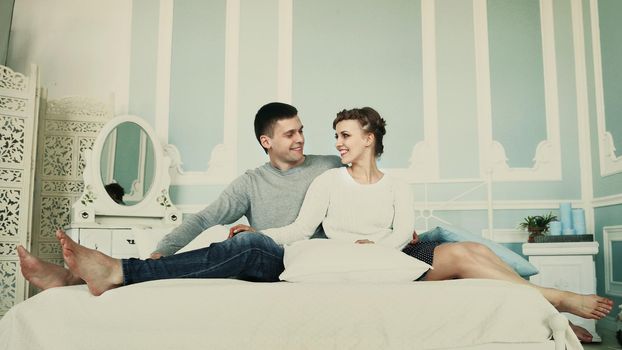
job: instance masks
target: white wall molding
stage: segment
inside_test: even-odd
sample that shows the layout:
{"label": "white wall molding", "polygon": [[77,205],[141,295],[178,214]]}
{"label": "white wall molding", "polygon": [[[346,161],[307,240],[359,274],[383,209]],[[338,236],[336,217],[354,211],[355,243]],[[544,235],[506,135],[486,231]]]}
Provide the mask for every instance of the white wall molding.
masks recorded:
{"label": "white wall molding", "polygon": [[612,248],[612,242],[617,241],[622,241],[622,225],[617,226],[609,226],[603,228],[604,261],[605,269],[605,293],[609,295],[613,295],[622,297],[622,281],[617,281],[613,280]]}
{"label": "white wall molding", "polygon": [[438,108],[436,40],[436,13],[434,0],[421,0],[422,42],[422,68],[423,92],[424,140],[420,141],[413,147],[407,168],[386,169],[388,173],[401,178],[409,183],[434,181],[439,179],[439,173]]}
{"label": "white wall molding", "polygon": [[602,207],[618,205],[622,205],[622,194],[618,194],[614,195],[606,196],[594,198],[592,202],[592,206],[597,208]]}
{"label": "white wall molding", "polygon": [[[172,160],[171,184],[176,185],[200,185],[227,184],[237,176],[237,129],[239,89],[238,79],[239,75],[239,48],[240,26],[240,0],[227,0],[226,5],[225,54],[224,95],[224,128],[223,143],[216,145],[212,151],[205,171],[184,171],[181,154],[174,145],[166,144],[165,150]],[[167,50],[158,50],[158,62],[165,62],[168,56],[168,67],[158,65],[158,81],[162,81],[162,85],[158,87],[159,99],[170,99],[170,65],[171,45]],[[161,108],[157,110],[156,114],[162,116],[157,119],[156,129],[160,138],[164,128],[168,134],[169,107],[167,102],[157,105]],[[167,19],[162,20],[162,11],[160,25],[166,26],[172,22],[173,11],[172,4],[170,7],[160,4],[165,8]],[[169,33],[161,30],[159,41],[166,45]],[[172,24],[169,31],[172,38]],[[163,0],[167,2],[173,0]]]}
{"label": "white wall molding", "polygon": [[597,126],[600,164],[600,172],[601,176],[606,176],[622,172],[622,156],[616,157],[615,152],[615,148],[612,134],[606,130],[606,117],[602,71],[602,62],[600,36],[598,5],[598,0],[590,0],[590,12],[592,41],[594,72],[596,103]]}
{"label": "white wall molding", "polygon": [[157,61],[155,113],[155,132],[162,144],[168,144],[170,109],[170,95],[171,73],[172,45],[174,8],[174,0],[160,0],[158,32]]}
{"label": "white wall molding", "polygon": [[585,27],[583,21],[582,0],[571,0],[571,12],[573,43],[574,50],[576,99],[578,127],[578,141],[581,187],[581,196],[583,200],[589,207],[585,207],[586,225],[590,232],[594,232],[595,226],[593,202],[594,202],[591,147],[589,102],[588,91],[586,57],[584,36],[585,34]]}
{"label": "white wall molding", "polygon": [[278,71],[277,84],[277,100],[286,103],[292,103],[292,85],[293,63],[293,0],[279,0],[278,5],[278,58],[277,67]]}
{"label": "white wall molding", "polygon": [[495,181],[552,181],[561,180],[561,155],[557,77],[552,0],[540,0],[545,102],[547,139],[540,142],[537,147],[532,168],[513,168],[508,165],[506,154],[502,144],[494,140],[492,132],[492,106],[491,99],[489,49],[487,15],[487,0],[473,0],[474,11],[476,79],[478,120],[480,139],[480,172],[482,176],[492,170]]}

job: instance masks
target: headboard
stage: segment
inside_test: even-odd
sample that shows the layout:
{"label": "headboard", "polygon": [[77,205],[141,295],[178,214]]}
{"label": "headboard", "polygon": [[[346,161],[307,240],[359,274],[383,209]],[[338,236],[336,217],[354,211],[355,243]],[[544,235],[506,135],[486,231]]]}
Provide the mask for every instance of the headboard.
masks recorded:
{"label": "headboard", "polygon": [[492,189],[492,180],[490,175],[486,178],[444,180],[420,182],[416,182],[412,184],[413,190],[415,194],[415,200],[414,205],[416,213],[415,225],[418,232],[426,231],[437,225],[454,225],[459,226],[462,224],[449,221],[441,215],[441,212],[482,210],[486,210],[486,227],[489,232],[493,232],[494,224]]}

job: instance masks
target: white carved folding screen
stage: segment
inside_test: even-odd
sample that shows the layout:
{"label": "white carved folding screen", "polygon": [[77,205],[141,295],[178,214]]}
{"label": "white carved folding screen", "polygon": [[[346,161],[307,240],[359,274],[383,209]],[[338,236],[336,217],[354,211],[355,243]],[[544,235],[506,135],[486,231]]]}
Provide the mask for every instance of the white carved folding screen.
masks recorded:
{"label": "white carved folding screen", "polygon": [[[83,193],[83,170],[85,165],[84,150],[92,148],[94,141],[103,125],[114,116],[114,103],[112,95],[107,102],[85,97],[69,97],[47,101],[46,89],[42,89],[41,110],[39,121],[38,145],[35,184],[33,229],[32,252],[44,260],[62,265],[63,261],[60,247],[54,236],[56,228],[70,225],[70,213],[72,204]],[[36,291],[32,289],[31,296]]]}
{"label": "white carved folding screen", "polygon": [[28,76],[15,72],[6,66],[0,66],[0,289],[0,316],[4,315],[14,304],[23,300],[26,295],[26,282],[19,271],[19,266],[16,249],[20,243],[28,248],[30,239],[30,224],[32,199],[34,154],[38,113],[38,68],[33,65]]}

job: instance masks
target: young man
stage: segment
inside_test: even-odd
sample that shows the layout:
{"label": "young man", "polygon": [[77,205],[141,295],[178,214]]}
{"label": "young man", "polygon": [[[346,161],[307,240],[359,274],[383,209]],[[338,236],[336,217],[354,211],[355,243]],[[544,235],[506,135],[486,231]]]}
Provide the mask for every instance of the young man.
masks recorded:
{"label": "young man", "polygon": [[[144,280],[178,277],[235,278],[257,281],[276,281],[283,268],[282,260],[283,248],[267,237],[260,234],[250,233],[239,234],[218,244],[214,244],[197,254],[170,257],[205,230],[213,226],[231,224],[245,215],[251,225],[259,229],[287,225],[295,220],[309,185],[315,177],[329,169],[342,166],[338,156],[305,155],[303,127],[295,107],[282,103],[275,102],[264,105],[257,112],[254,123],[256,138],[268,156],[269,162],[240,176],[231,183],[216,200],[203,210],[186,218],[183,223],[162,239],[146,265],[135,260],[125,261],[122,267],[129,282],[135,283]],[[67,269],[40,260],[27,252],[23,247],[18,247],[22,273],[32,284],[42,289],[85,282]],[[169,257],[160,261],[160,257]]]}

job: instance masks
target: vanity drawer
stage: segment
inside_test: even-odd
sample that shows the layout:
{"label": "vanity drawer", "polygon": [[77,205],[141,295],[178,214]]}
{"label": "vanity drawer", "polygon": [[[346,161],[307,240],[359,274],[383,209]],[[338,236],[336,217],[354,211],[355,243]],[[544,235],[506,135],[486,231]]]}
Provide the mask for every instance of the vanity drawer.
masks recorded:
{"label": "vanity drawer", "polygon": [[83,246],[94,249],[106,254],[109,254],[111,250],[111,244],[112,232],[111,230],[97,229],[80,229],[78,242]]}
{"label": "vanity drawer", "polygon": [[138,249],[135,240],[134,235],[131,230],[112,230],[112,244],[111,255],[116,258],[123,258],[138,257],[139,255]]}

